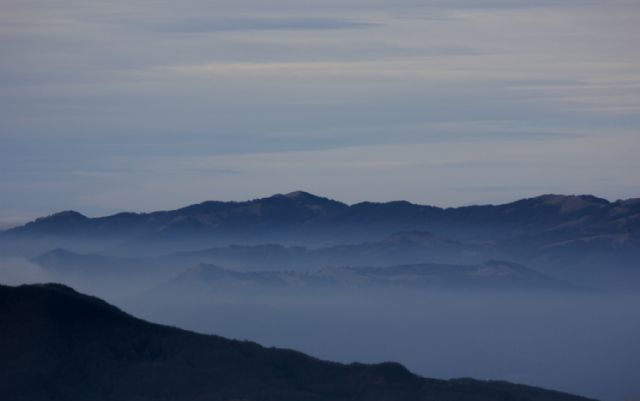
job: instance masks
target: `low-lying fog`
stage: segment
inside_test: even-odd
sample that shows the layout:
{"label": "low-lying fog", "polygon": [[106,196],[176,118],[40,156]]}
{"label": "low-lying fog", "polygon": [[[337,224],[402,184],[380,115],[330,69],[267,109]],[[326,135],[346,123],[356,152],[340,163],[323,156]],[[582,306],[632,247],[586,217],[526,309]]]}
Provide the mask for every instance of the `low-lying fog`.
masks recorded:
{"label": "low-lying fog", "polygon": [[545,295],[434,293],[423,294],[361,291],[356,294],[335,293],[320,295],[273,298],[256,297],[252,299],[187,305],[173,300],[163,303],[121,303],[125,309],[140,317],[197,331],[256,341],[264,345],[296,349],[321,358],[346,362],[357,361],[366,362],[399,361],[415,372],[425,376],[438,378],[471,377],[482,379],[497,379],[541,386],[612,401],[636,400],[640,395],[640,316],[637,309],[640,295]]}
{"label": "low-lying fog", "polygon": [[[105,298],[136,316],[155,322],[173,325],[190,330],[255,341],[267,346],[292,348],[325,359],[347,362],[356,361],[367,362],[398,361],[422,376],[439,378],[468,377],[505,380],[556,389],[609,401],[640,400],[640,293],[542,293],[400,291],[387,289],[359,290],[317,291],[308,294],[288,292],[277,295],[252,292],[188,301],[156,292],[152,298],[148,293],[132,298]],[[1,259],[0,264],[0,282],[9,284],[47,280],[46,274],[30,263],[19,259]],[[117,289],[103,288],[100,294],[117,293]]]}
{"label": "low-lying fog", "polygon": [[53,280],[52,278],[44,269],[28,260],[20,257],[0,257],[0,284],[11,285],[28,284],[45,282]]}

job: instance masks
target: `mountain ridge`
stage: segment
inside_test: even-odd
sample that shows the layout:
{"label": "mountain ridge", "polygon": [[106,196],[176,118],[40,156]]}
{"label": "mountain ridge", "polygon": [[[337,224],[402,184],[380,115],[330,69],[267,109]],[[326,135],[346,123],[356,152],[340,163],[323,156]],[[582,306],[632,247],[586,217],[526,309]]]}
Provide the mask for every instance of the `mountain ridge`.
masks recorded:
{"label": "mountain ridge", "polygon": [[4,396],[16,401],[64,400],[71,401],[91,399],[98,401],[113,399],[207,401],[247,400],[256,401],[387,401],[403,400],[476,401],[588,401],[583,397],[506,382],[465,379],[440,380],[423,378],[410,372],[400,364],[389,362],[371,365],[354,363],[347,365],[320,360],[295,351],[262,347],[256,343],[225,339],[219,336],[199,334],[140,320],[97,298],[81,294],[59,283],[11,287],[0,285],[0,322],[5,329],[0,333],[0,376],[0,390]]}
{"label": "mountain ridge", "polygon": [[[178,227],[188,223],[194,226],[219,226],[222,221],[235,217],[242,217],[246,224],[249,217],[266,217],[269,212],[277,217],[304,223],[312,220],[330,217],[336,219],[346,218],[355,221],[368,220],[362,216],[368,213],[395,212],[394,218],[399,219],[407,218],[407,213],[413,217],[427,214],[437,219],[442,214],[451,214],[459,218],[479,210],[494,212],[500,210],[515,218],[520,207],[546,208],[545,213],[559,212],[566,214],[572,214],[588,208],[595,209],[613,205],[617,205],[621,208],[637,205],[640,199],[634,198],[612,202],[592,195],[567,195],[547,194],[496,205],[488,204],[445,208],[402,201],[374,202],[365,201],[349,205],[345,203],[302,191],[297,191],[286,194],[276,194],[269,197],[259,198],[246,201],[218,201],[210,200],[176,209],[141,213],[125,212],[99,217],[88,217],[76,211],[67,210],[42,217],[20,226],[5,230],[5,235],[36,234],[62,234],[66,229],[59,224],[71,224],[73,229],[93,229],[95,235],[121,224],[148,225],[164,231],[171,225]],[[208,219],[204,216],[214,216]]]}
{"label": "mountain ridge", "polygon": [[[277,244],[288,247],[302,246],[312,249],[351,246],[379,241],[395,233],[407,233],[385,243],[388,248],[422,244],[429,251],[420,262],[434,261],[453,262],[478,256],[502,259],[527,265],[553,276],[560,272],[565,280],[574,281],[576,275],[586,278],[581,284],[594,285],[613,270],[611,285],[620,286],[640,282],[640,199],[610,201],[590,195],[560,195],[548,194],[499,205],[478,205],[453,208],[442,208],[399,201],[379,203],[363,202],[350,205],[304,192],[299,191],[241,202],[209,201],[174,210],[139,214],[126,212],[110,216],[91,218],[69,211],[42,218],[0,234],[0,252],[16,254],[22,249],[29,258],[53,248],[74,248],[78,250],[124,256],[156,256],[173,252],[184,252],[232,246],[255,246],[263,244]],[[433,238],[422,235],[412,237],[411,232],[429,232]]]}

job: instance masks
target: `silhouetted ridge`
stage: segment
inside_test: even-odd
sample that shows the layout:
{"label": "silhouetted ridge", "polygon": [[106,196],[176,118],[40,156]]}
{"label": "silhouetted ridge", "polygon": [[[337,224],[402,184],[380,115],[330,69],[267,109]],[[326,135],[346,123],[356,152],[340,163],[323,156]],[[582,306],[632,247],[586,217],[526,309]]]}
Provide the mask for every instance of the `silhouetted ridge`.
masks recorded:
{"label": "silhouetted ridge", "polygon": [[8,234],[87,235],[120,235],[125,237],[138,236],[149,239],[173,233],[183,235],[232,235],[243,233],[255,236],[286,232],[295,236],[295,230],[310,230],[302,233],[327,236],[322,230],[333,230],[361,232],[366,225],[368,230],[381,231],[433,231],[423,229],[429,226],[441,230],[443,225],[478,224],[499,224],[511,226],[519,224],[559,224],[582,215],[599,219],[607,216],[601,210],[626,207],[628,213],[640,213],[638,204],[628,201],[619,201],[615,203],[589,195],[544,195],[497,206],[487,205],[443,209],[431,206],[418,205],[405,201],[395,201],[382,203],[362,202],[349,206],[341,202],[300,191],[241,202],[208,201],[175,210],[149,213],[124,213],[98,218],[88,218],[76,212],[68,211],[38,219],[24,226],[8,230]]}
{"label": "silhouetted ridge", "polygon": [[83,221],[89,218],[80,213],[72,210],[67,210],[69,211],[64,211],[53,214],[49,216],[37,219],[36,221],[40,220],[41,221]]}
{"label": "silhouetted ridge", "polygon": [[433,401],[585,401],[587,399],[558,392],[500,382],[465,380],[435,380],[418,377],[396,363],[346,365],[321,361],[294,351],[264,348],[254,343],[229,340],[216,336],[207,336],[138,320],[95,298],[86,296],[60,285],[40,285],[9,287],[0,285],[0,369],[0,389],[3,399],[18,401],[63,400],[67,401],[138,400],[224,401],[235,400],[268,401]]}
{"label": "silhouetted ridge", "polygon": [[92,220],[78,212],[72,211],[63,211],[47,216],[38,218],[34,221],[27,223],[26,225],[9,230],[6,232],[22,232],[53,235],[62,234],[79,234],[89,228]]}
{"label": "silhouetted ridge", "polygon": [[338,206],[340,205],[347,206],[342,203],[325,197],[321,197],[304,191],[294,191],[283,195],[279,194],[273,196],[283,196],[286,198],[298,201],[299,202],[309,203],[326,204],[330,204]]}
{"label": "silhouetted ridge", "polygon": [[596,197],[592,195],[565,195],[547,194],[541,196],[524,200],[525,203],[532,204],[538,206],[544,206],[556,208],[560,213],[572,213],[577,212],[583,209],[592,208],[599,208],[607,206],[611,204],[608,200]]}
{"label": "silhouetted ridge", "polygon": [[[421,262],[474,263],[493,258],[514,261],[538,268],[551,275],[560,272],[562,279],[573,281],[577,275],[585,278],[585,284],[597,284],[602,276],[613,269],[621,273],[615,282],[623,286],[637,280],[635,271],[640,254],[640,203],[631,199],[612,202],[590,195],[559,195],[549,194],[500,205],[481,205],[445,209],[402,201],[381,203],[365,202],[349,205],[301,191],[241,202],[209,201],[175,210],[141,214],[127,213],[98,218],[88,218],[74,212],[67,212],[41,219],[0,234],[0,249],[12,249],[16,243],[33,254],[57,247],[68,247],[71,241],[89,245],[88,249],[112,249],[121,254],[154,254],[217,248],[219,258],[203,260],[232,268],[240,249],[221,249],[232,244],[247,246],[276,243],[288,247],[277,250],[246,249],[253,254],[253,265],[261,253],[266,256],[265,263],[275,266],[276,261],[291,266],[306,253],[318,257],[318,261],[307,264],[329,266],[368,264],[382,265]],[[304,246],[308,250],[294,249],[290,246]]]}

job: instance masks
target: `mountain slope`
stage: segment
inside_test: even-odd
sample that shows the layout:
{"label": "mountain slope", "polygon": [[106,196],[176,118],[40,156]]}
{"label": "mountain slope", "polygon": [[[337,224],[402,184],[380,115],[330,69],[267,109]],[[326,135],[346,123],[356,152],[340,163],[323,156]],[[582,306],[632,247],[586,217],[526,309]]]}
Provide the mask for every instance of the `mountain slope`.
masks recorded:
{"label": "mountain slope", "polygon": [[293,351],[264,348],[254,343],[234,341],[215,336],[207,336],[145,322],[134,318],[98,299],[80,294],[67,287],[49,284],[14,287],[0,286],[0,393],[5,399],[34,401],[45,400],[180,400],[323,401],[357,400],[386,401],[402,400],[473,401],[580,401],[586,398],[514,384],[466,379],[445,381],[420,378],[396,363],[372,365],[353,364],[347,365],[321,361]]}

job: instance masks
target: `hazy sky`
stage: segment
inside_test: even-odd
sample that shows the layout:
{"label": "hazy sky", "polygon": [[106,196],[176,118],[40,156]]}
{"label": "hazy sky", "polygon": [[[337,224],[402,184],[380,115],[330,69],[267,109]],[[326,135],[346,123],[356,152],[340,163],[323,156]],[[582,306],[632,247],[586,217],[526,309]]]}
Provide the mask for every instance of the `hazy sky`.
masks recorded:
{"label": "hazy sky", "polygon": [[346,201],[403,199],[438,205],[501,202],[542,193],[591,193],[612,199],[640,196],[640,1],[538,0],[296,0],[160,1],[0,0],[0,226],[66,208],[92,214],[171,208],[208,199],[244,199],[301,189]]}

